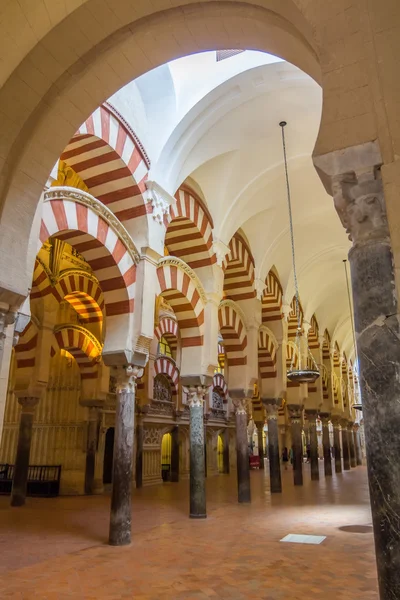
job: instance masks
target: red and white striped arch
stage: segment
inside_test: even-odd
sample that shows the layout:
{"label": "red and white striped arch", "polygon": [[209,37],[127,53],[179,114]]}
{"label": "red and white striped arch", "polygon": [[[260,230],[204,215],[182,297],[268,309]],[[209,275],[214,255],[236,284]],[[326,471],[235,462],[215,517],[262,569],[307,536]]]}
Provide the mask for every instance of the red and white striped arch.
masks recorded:
{"label": "red and white striped arch", "polygon": [[[136,262],[119,234],[109,223],[93,210],[84,204],[68,199],[63,198],[63,188],[53,188],[55,194],[60,194],[61,199],[53,199],[50,191],[43,205],[42,219],[40,233],[40,243],[44,243],[50,236],[55,236],[71,245],[82,255],[92,268],[98,280],[104,295],[104,301],[107,317],[131,313],[134,309],[135,284],[136,280]],[[91,202],[96,203],[95,199],[81,190],[78,195],[89,198]]]}
{"label": "red and white striped arch", "polygon": [[282,301],[283,293],[281,285],[277,275],[271,270],[270,270],[266,279],[266,289],[264,292],[262,300],[262,322],[265,323],[271,321],[283,319],[282,306]]}
{"label": "red and white striped arch", "polygon": [[155,375],[163,374],[168,377],[172,385],[173,395],[176,396],[178,392],[179,380],[179,371],[174,362],[170,358],[166,357],[159,357],[154,363],[154,371]]}
{"label": "red and white striped arch", "polygon": [[319,328],[317,320],[315,315],[313,315],[310,324],[311,326],[308,333],[308,345],[310,349],[318,349],[319,347]]}
{"label": "red and white striped arch", "polygon": [[324,333],[324,339],[322,351],[323,353],[323,359],[326,361],[330,360],[331,356],[330,355],[330,351],[331,339],[328,330],[326,329]]}
{"label": "red and white striped arch", "polygon": [[[299,360],[298,349],[296,345],[293,341],[288,341],[286,345],[286,369],[288,370],[292,368],[297,370],[299,366]],[[300,384],[292,382],[288,380],[286,385],[289,387],[299,387]]]}
{"label": "red and white striped arch", "polygon": [[247,334],[244,322],[240,314],[238,307],[236,307],[233,301],[222,301],[220,305],[218,314],[220,333],[224,341],[224,348],[229,367],[247,364],[247,357],[246,353],[247,341]]}
{"label": "red and white striped arch", "polygon": [[81,327],[69,326],[65,326],[55,331],[54,336],[60,350],[67,350],[73,356],[77,363],[80,370],[82,379],[95,379],[98,375],[98,367],[101,355],[101,348],[94,341],[91,335]]}
{"label": "red and white striped arch", "polygon": [[340,350],[337,342],[335,342],[333,352],[333,357],[332,355],[333,361],[333,366],[335,367],[340,368],[341,364],[340,355]]}
{"label": "red and white striped arch", "polygon": [[171,219],[166,232],[165,239],[165,245],[170,255],[176,256],[182,259],[193,269],[210,265],[216,262],[216,256],[212,250],[213,234],[212,236],[213,225],[212,218],[198,196],[193,192],[184,186],[175,193],[176,205],[170,207],[170,213]]}
{"label": "red and white striped arch", "polygon": [[176,321],[170,317],[165,317],[160,320],[158,325],[155,330],[155,335],[158,341],[163,337],[166,339],[173,353],[176,352],[177,348],[179,334],[179,330],[178,325]]}
{"label": "red and white striped arch", "polygon": [[67,271],[59,280],[54,289],[61,299],[66,299],[79,315],[79,319],[85,323],[90,323],[101,322],[103,319],[103,311],[105,307],[104,296],[97,280],[92,276],[83,272],[69,272]]}
{"label": "red and white striped arch", "polygon": [[249,247],[247,243],[237,231],[229,243],[230,255],[223,261],[224,275],[224,293],[226,297],[235,300],[240,300],[249,298],[253,298],[257,295],[254,288],[255,270],[255,262]]}
{"label": "red and white striped arch", "polygon": [[[298,328],[298,318],[296,302],[296,298],[294,296],[291,303],[291,310],[289,314],[288,323],[288,338],[290,339],[296,337],[296,333]],[[298,306],[300,317],[300,326],[302,327],[304,316],[303,310],[300,301]]]}
{"label": "red and white striped arch", "polygon": [[157,270],[157,274],[160,287],[160,292],[165,298],[172,308],[177,318],[179,329],[181,336],[181,343],[182,347],[203,346],[204,310],[204,302],[205,296],[200,284],[194,273],[187,273],[188,267],[178,259],[166,257],[160,260]]}
{"label": "red and white striped arch", "polygon": [[258,361],[260,377],[261,379],[274,378],[277,374],[276,366],[277,354],[277,348],[274,336],[265,326],[259,329],[258,348]]}
{"label": "red and white striped arch", "polygon": [[29,369],[33,369],[35,365],[36,350],[38,338],[38,329],[35,323],[31,319],[21,334],[18,343],[15,347],[15,356],[16,364],[19,374],[21,374],[21,370]]}
{"label": "red and white striped arch", "polygon": [[215,373],[213,379],[213,386],[214,390],[216,388],[221,391],[224,398],[225,399],[227,399],[228,393],[228,388],[227,384],[223,375],[219,373]]}
{"label": "red and white striped arch", "polygon": [[68,144],[60,158],[66,162],[83,180],[92,194],[112,211],[122,223],[152,212],[152,203],[146,203],[143,194],[146,190],[145,182],[148,176],[149,163],[134,134],[114,109],[107,105],[102,105],[88,118]]}

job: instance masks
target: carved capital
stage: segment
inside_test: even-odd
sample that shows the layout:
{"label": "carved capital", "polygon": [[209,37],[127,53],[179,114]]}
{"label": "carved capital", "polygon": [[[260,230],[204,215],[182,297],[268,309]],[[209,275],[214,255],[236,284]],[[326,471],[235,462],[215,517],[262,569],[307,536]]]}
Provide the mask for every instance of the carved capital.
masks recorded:
{"label": "carved capital", "polygon": [[33,413],[39,401],[39,397],[18,397],[18,403],[21,405],[23,414],[24,413]]}
{"label": "carved capital", "polygon": [[142,377],[143,373],[143,369],[134,365],[128,365],[126,366],[119,366],[115,368],[116,378],[116,393],[130,392],[134,391],[136,382],[138,378]]}
{"label": "carved capital", "polygon": [[382,182],[379,170],[372,169],[369,171],[358,174],[354,172],[336,176],[333,183],[334,201],[336,210],[349,238],[354,244],[374,240],[384,240],[389,239],[389,233]]}
{"label": "carved capital", "polygon": [[316,420],[318,416],[318,411],[313,409],[306,409],[305,412],[305,414],[309,423],[309,424],[311,427],[315,427],[316,425]]}
{"label": "carved capital", "polygon": [[196,386],[192,386],[183,389],[187,394],[187,396],[189,407],[203,406],[204,402],[204,398],[208,390],[208,386],[203,386],[200,385]]}
{"label": "carved capital", "polygon": [[330,413],[324,412],[323,412],[319,414],[322,424],[323,427],[328,427],[331,416]]}
{"label": "carved capital", "polygon": [[235,409],[235,413],[236,415],[240,415],[247,414],[247,398],[233,398],[232,401]]}
{"label": "carved capital", "polygon": [[341,418],[338,416],[333,415],[330,420],[331,420],[332,424],[334,428],[338,428],[340,426],[341,422]]}
{"label": "carved capital", "polygon": [[292,404],[288,404],[287,407],[290,419],[291,419],[292,423],[295,422],[301,422],[302,421],[303,407],[302,405]]}
{"label": "carved capital", "polygon": [[347,430],[349,425],[347,419],[340,418],[340,425],[342,429],[343,430]]}

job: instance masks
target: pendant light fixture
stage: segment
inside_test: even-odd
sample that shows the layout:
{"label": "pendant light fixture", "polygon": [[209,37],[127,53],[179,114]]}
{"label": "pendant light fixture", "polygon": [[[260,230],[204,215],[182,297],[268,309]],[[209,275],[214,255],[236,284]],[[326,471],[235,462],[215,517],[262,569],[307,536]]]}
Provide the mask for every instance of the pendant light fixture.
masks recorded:
{"label": "pendant light fixture", "polygon": [[292,261],[294,278],[295,292],[295,302],[297,321],[297,328],[296,332],[295,345],[297,349],[298,357],[298,367],[295,369],[295,352],[293,355],[290,367],[287,372],[287,377],[291,382],[298,383],[314,383],[320,375],[317,364],[310,350],[307,341],[307,359],[302,355],[301,340],[303,333],[300,312],[300,305],[296,266],[294,237],[290,190],[286,150],[285,135],[285,127],[287,124],[284,120],[279,123],[281,128],[282,136],[282,143],[284,160],[288,208],[290,233],[291,241]]}

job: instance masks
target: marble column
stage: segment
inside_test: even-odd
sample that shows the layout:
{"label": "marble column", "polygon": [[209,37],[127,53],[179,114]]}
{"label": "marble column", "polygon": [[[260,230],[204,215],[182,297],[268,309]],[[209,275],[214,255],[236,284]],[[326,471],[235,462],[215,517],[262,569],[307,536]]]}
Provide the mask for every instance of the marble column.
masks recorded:
{"label": "marble column", "polygon": [[303,485],[303,457],[302,434],[302,417],[303,407],[300,405],[291,404],[287,406],[289,412],[291,427],[292,446],[293,456],[293,469],[294,485],[299,486]]}
{"label": "marble column", "polygon": [[171,482],[179,482],[179,471],[180,455],[179,432],[179,426],[177,425],[171,430]]}
{"label": "marble column", "polygon": [[115,546],[128,545],[131,540],[131,504],[133,461],[134,426],[135,404],[135,393],[136,379],[142,376],[143,369],[130,365],[125,367],[120,366],[116,367],[117,382],[116,391],[117,399],[115,429],[111,506],[109,539],[109,544]]}
{"label": "marble column", "polygon": [[230,453],[229,449],[230,443],[230,432],[228,428],[226,428],[223,435],[223,470],[224,474],[229,474],[230,472]]}
{"label": "marble column", "polygon": [[359,425],[355,424],[353,428],[355,441],[356,461],[357,466],[361,466],[362,464],[362,456],[361,443],[359,429]]}
{"label": "marble column", "polygon": [[204,423],[204,398],[207,391],[207,386],[197,385],[188,387],[188,401],[190,409],[190,510],[189,517],[198,519],[207,517],[206,506],[205,464],[205,443],[204,436],[205,432]]}
{"label": "marble column", "polygon": [[270,487],[271,493],[282,493],[281,473],[279,440],[278,421],[278,410],[281,402],[277,399],[267,400],[263,399],[263,403],[266,409],[267,414],[268,434],[268,451],[269,461],[270,483]]}
{"label": "marble column", "polygon": [[86,450],[85,471],[84,490],[85,494],[90,495],[94,494],[94,482],[95,474],[96,456],[98,444],[99,426],[99,413],[100,407],[103,403],[99,404],[97,400],[89,400],[81,399],[79,404],[88,408],[88,414],[87,437]]}
{"label": "marble column", "polygon": [[207,465],[207,424],[210,415],[208,413],[204,413],[203,417],[204,423],[204,472],[206,479],[207,477],[207,470],[208,472]]}
{"label": "marble column", "polygon": [[[363,412],[371,506],[375,540],[375,548],[380,596],[381,600],[400,598],[400,488],[399,484],[400,428],[400,324],[398,316],[398,292],[386,210],[382,174],[386,180],[386,189],[392,200],[392,211],[396,210],[398,190],[398,162],[389,157],[386,164],[383,163],[378,141],[376,140],[313,158],[328,190],[333,195],[336,209],[353,245],[349,253],[360,382]],[[395,224],[392,235],[397,236]]]}
{"label": "marble column", "polygon": [[346,419],[342,419],[341,422],[342,449],[343,455],[343,467],[345,471],[351,469],[350,458],[349,436],[348,431],[348,422]]}
{"label": "marble column", "polygon": [[136,445],[135,470],[135,484],[137,489],[142,488],[143,484],[143,450],[144,428],[144,419],[148,411],[149,407],[147,406],[136,407],[136,425],[135,429]]}
{"label": "marble column", "polygon": [[340,438],[340,417],[336,416],[332,416],[331,421],[333,426],[334,444],[335,473],[342,473],[342,456]]}
{"label": "marble column", "polygon": [[248,449],[247,422],[247,398],[238,398],[233,400],[235,409],[236,423],[236,442],[237,466],[238,501],[241,503],[251,502],[250,481],[249,454]]}
{"label": "marble column", "polygon": [[11,506],[17,507],[25,505],[27,489],[28,474],[32,434],[33,421],[35,409],[39,401],[39,397],[19,397],[18,401],[21,406],[19,429],[17,448],[12,486],[11,499]]}
{"label": "marble column", "polygon": [[332,476],[332,465],[331,448],[329,431],[329,427],[330,413],[320,413],[320,417],[322,422],[322,441],[323,445],[324,467],[324,472],[326,478]]}
{"label": "marble column", "polygon": [[307,409],[305,411],[309,424],[310,453],[311,473],[311,480],[315,481],[319,479],[319,468],[318,445],[318,439],[317,432],[316,421],[318,414],[317,410]]}
{"label": "marble column", "polygon": [[350,463],[352,468],[354,468],[357,466],[355,445],[354,434],[353,428],[354,424],[353,422],[349,422],[348,427],[349,446],[350,456]]}
{"label": "marble column", "polygon": [[263,430],[264,424],[263,422],[256,423],[257,430],[258,444],[258,448],[260,465],[260,469],[264,469],[264,456],[263,435]]}

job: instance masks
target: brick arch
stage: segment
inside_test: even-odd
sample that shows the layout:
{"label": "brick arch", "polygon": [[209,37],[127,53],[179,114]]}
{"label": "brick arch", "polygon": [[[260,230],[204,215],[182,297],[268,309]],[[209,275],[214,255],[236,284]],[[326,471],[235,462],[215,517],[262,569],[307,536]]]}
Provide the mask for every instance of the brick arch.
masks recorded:
{"label": "brick arch", "polygon": [[17,345],[15,347],[15,356],[16,366],[18,370],[25,369],[33,369],[35,365],[36,351],[38,336],[38,328],[35,322],[31,319],[20,335]]}
{"label": "brick arch", "polygon": [[80,319],[86,323],[102,322],[103,318],[103,311],[105,311],[105,303],[103,293],[97,279],[90,274],[83,271],[79,271],[69,270],[62,274],[55,287],[53,293],[58,295],[59,300],[66,300],[74,309],[78,314]]}
{"label": "brick arch", "polygon": [[73,356],[77,363],[81,374],[81,379],[95,379],[98,375],[98,367],[101,357],[101,345],[90,332],[81,327],[70,325],[56,328],[54,332],[54,337],[60,350],[65,349]]}
{"label": "brick arch", "polygon": [[229,367],[243,365],[247,365],[247,357],[246,353],[247,341],[247,333],[243,318],[240,310],[233,301],[228,300],[220,303],[218,314],[220,332],[224,342],[224,348]]}
{"label": "brick arch", "polygon": [[154,363],[154,369],[155,375],[165,375],[169,380],[171,384],[173,396],[177,397],[179,386],[179,380],[180,374],[175,362],[168,357],[159,357]]}
{"label": "brick arch", "polygon": [[76,172],[84,182],[91,194],[108,207],[122,223],[152,212],[152,204],[146,202],[143,195],[146,190],[146,183],[150,162],[140,142],[127,124],[113,107],[106,103],[96,109],[81,126],[65,148],[60,158]]}
{"label": "brick arch", "polygon": [[161,337],[165,337],[173,353],[177,351],[178,340],[179,336],[179,330],[178,325],[176,321],[170,317],[163,317],[160,321],[154,332],[156,337],[159,342]]}
{"label": "brick arch", "polygon": [[45,194],[40,233],[40,241],[42,245],[50,236],[55,236],[71,245],[85,258],[95,274],[104,295],[104,303],[107,317],[132,313],[134,309],[134,302],[136,275],[136,265],[138,261],[137,252],[126,231],[100,202],[85,192],[72,190],[71,188],[53,188]]}
{"label": "brick arch", "polygon": [[219,388],[217,390],[221,390],[224,398],[224,400],[226,400],[228,396],[228,387],[226,381],[224,377],[221,373],[215,373],[213,379],[213,389]]}
{"label": "brick arch", "polygon": [[256,297],[256,292],[254,288],[255,270],[255,262],[248,244],[242,235],[237,231],[229,242],[229,248],[230,252],[223,262],[224,276],[224,293],[226,297],[236,301]]}
{"label": "brick arch", "polygon": [[262,298],[262,322],[265,323],[272,321],[283,319],[282,304],[283,290],[277,274],[271,269],[268,274],[265,281],[266,286]]}
{"label": "brick arch", "polygon": [[[288,338],[291,339],[295,338],[296,336],[298,325],[298,319],[296,301],[296,297],[294,296],[290,305],[291,309],[288,319]],[[299,302],[300,322],[301,328],[303,323],[304,317],[304,313],[302,307],[301,302]]]}
{"label": "brick arch", "polygon": [[170,207],[170,220],[165,237],[165,245],[170,255],[176,256],[182,259],[193,269],[203,267],[216,263],[216,255],[212,252],[213,234],[213,222],[211,216],[201,200],[188,186],[183,186],[175,193],[176,205]]}
{"label": "brick arch", "polygon": [[161,293],[173,309],[176,316],[181,336],[181,343],[182,347],[203,346],[204,310],[206,298],[202,287],[195,273],[180,259],[166,257],[159,260],[157,271],[157,275]]}
{"label": "brick arch", "polygon": [[260,377],[261,379],[274,378],[277,374],[276,364],[277,356],[277,345],[275,337],[271,331],[264,326],[262,326],[259,331],[258,342],[258,362]]}
{"label": "brick arch", "polygon": [[337,341],[335,341],[332,353],[333,365],[335,367],[340,368],[341,364],[340,355],[341,354],[340,351]]}
{"label": "brick arch", "polygon": [[320,345],[319,342],[319,329],[318,322],[316,318],[315,314],[314,314],[311,319],[309,332],[308,333],[308,345],[310,349],[318,349]]}

